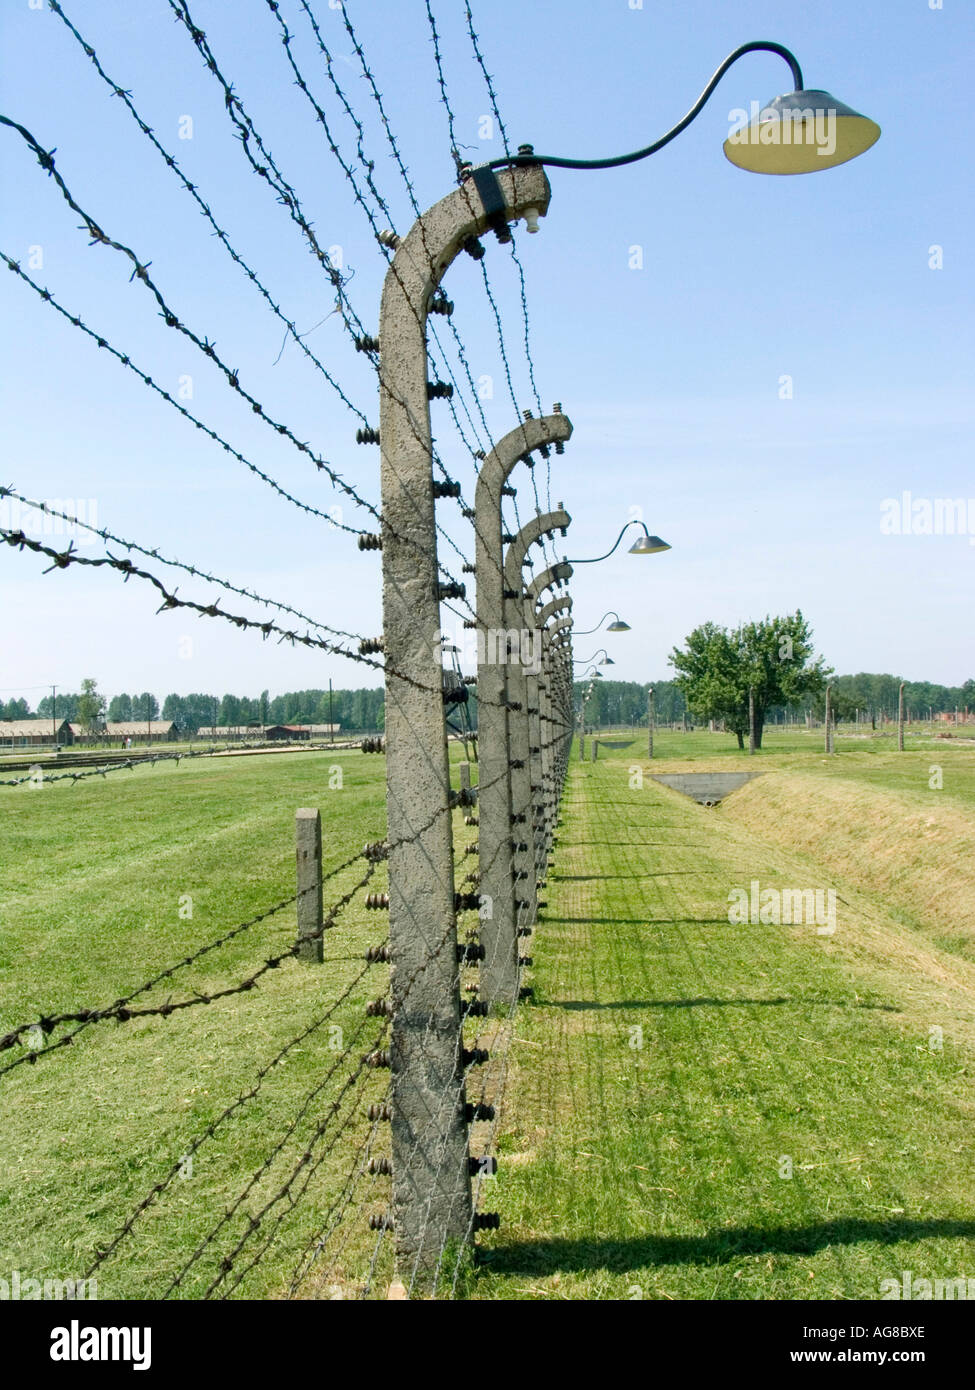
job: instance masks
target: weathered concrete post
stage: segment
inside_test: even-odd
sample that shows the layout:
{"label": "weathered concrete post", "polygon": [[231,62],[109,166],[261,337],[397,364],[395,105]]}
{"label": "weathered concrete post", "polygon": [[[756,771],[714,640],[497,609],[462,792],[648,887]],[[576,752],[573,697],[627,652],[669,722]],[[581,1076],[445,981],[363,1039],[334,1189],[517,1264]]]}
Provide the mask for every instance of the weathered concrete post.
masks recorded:
{"label": "weathered concrete post", "polygon": [[898,751],[903,752],[905,748],[904,735],[905,737],[905,704],[904,697],[905,683],[901,682],[899,686],[898,703]]}
{"label": "weathered concrete post", "polygon": [[533,839],[538,881],[544,880],[554,808],[557,801],[557,791],[551,773],[551,717],[549,712],[548,689],[550,678],[550,654],[553,643],[572,627],[572,618],[567,615],[556,619],[547,627],[543,625],[542,614],[571,605],[571,598],[554,601],[538,613],[534,614],[530,601],[526,601],[526,621],[535,623],[540,649],[538,653],[539,670],[529,673],[529,704],[531,721],[532,786],[536,789],[533,796]]}
{"label": "weathered concrete post", "polygon": [[471,786],[471,766],[468,760],[463,760],[458,763],[459,786],[461,790],[470,790]]}
{"label": "weathered concrete post", "polygon": [[321,827],[320,811],[313,808],[301,808],[296,811],[297,918],[298,936],[300,940],[299,959],[321,963],[323,959],[323,923]]}
{"label": "weathered concrete post", "polygon": [[655,691],[653,686],[648,687],[648,758],[652,760],[654,756],[655,709],[654,706],[654,699]]}
{"label": "weathered concrete post", "polygon": [[748,751],[750,756],[754,756],[756,749],[756,712],[754,687],[750,686],[748,703],[749,713],[749,742]]}
{"label": "weathered concrete post", "polygon": [[825,752],[832,755],[833,749],[832,720],[831,695],[832,689],[832,684],[827,684],[825,695]]}
{"label": "weathered concrete post", "polygon": [[572,598],[567,595],[554,599],[537,610],[535,621],[542,636],[542,674],[538,681],[541,748],[542,781],[546,819],[545,857],[550,844],[552,819],[558,800],[558,786],[555,773],[557,737],[561,732],[556,730],[557,708],[554,686],[556,677],[553,671],[553,643],[558,636],[548,624],[559,614],[571,612]]}
{"label": "weathered concrete post", "polygon": [[[533,803],[529,709],[531,704],[528,672],[524,662],[510,664],[508,673],[509,715],[509,744],[511,752],[512,833],[514,844],[518,846],[513,855],[517,903],[524,902],[522,923],[532,924],[537,914],[537,887],[532,840]],[[561,509],[549,513],[539,514],[523,527],[509,546],[504,560],[505,629],[525,631],[526,612],[523,566],[530,546],[547,533],[567,528],[571,520],[568,513]]]}
{"label": "weathered concrete post", "polygon": [[[532,451],[568,440],[573,430],[567,417],[557,412],[540,419],[527,419],[497,443],[481,465],[475,493],[478,664],[479,844],[480,893],[484,906],[479,935],[485,954],[480,970],[479,999],[488,1005],[512,1003],[518,991],[518,971],[514,874],[512,844],[524,838],[513,832],[509,737],[510,659],[522,660],[520,641],[506,623],[505,612],[502,504],[508,478],[520,460],[530,464]],[[518,651],[509,656],[508,642],[518,640]]]}
{"label": "weathered concrete post", "polygon": [[379,328],[383,585],[391,974],[391,1065],[393,1209],[397,1258],[418,1268],[435,1264],[446,1240],[466,1238],[472,1223],[462,1050],[451,827],[440,627],[441,586],[437,563],[425,321],[432,294],[459,251],[489,227],[547,211],[550,189],[541,166],[522,166],[496,174],[479,170],[416,221],[405,239],[387,238],[397,248],[384,282]]}

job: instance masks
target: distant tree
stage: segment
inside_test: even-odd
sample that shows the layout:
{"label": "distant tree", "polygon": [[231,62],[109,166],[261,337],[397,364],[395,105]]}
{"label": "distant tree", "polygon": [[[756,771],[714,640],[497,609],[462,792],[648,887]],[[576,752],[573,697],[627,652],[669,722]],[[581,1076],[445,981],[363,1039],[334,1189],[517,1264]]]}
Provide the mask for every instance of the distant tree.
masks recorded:
{"label": "distant tree", "polygon": [[691,710],[703,718],[721,720],[736,736],[741,749],[749,730],[749,691],[754,693],[756,744],[760,747],[767,712],[774,706],[795,704],[804,696],[818,693],[831,673],[820,656],[814,658],[811,629],[799,609],[795,614],[749,623],[730,631],[709,621],[688,635],[685,649],[675,648],[669,658],[678,673],[676,683],[683,692]]}
{"label": "distant tree", "polygon": [[80,700],[80,694],[57,691],[55,708],[50,695],[46,696],[39,702],[36,717],[49,719],[55,716],[60,724],[61,720],[76,721],[78,717],[78,704]]}
{"label": "distant tree", "polygon": [[241,702],[239,697],[226,693],[221,701],[218,721],[221,726],[234,726],[240,723],[240,708]]}
{"label": "distant tree", "polygon": [[98,692],[96,681],[92,678],[87,678],[82,681],[82,687],[77,706],[77,719],[88,733],[92,733],[103,721],[106,704],[105,697]]}
{"label": "distant tree", "polygon": [[0,701],[0,717],[9,720],[16,720],[30,718],[31,714],[28,702],[22,698],[16,698],[4,703]]}
{"label": "distant tree", "polygon": [[132,708],[131,717],[132,721],[144,721],[157,719],[159,715],[159,703],[155,696],[148,692],[131,696],[131,704]]}
{"label": "distant tree", "polygon": [[126,693],[112,697],[108,707],[108,720],[112,722],[126,722],[132,720],[132,697]]}
{"label": "distant tree", "polygon": [[268,714],[269,706],[269,691],[265,690],[261,692],[259,703],[259,713],[258,717],[261,724],[266,726],[269,722]]}

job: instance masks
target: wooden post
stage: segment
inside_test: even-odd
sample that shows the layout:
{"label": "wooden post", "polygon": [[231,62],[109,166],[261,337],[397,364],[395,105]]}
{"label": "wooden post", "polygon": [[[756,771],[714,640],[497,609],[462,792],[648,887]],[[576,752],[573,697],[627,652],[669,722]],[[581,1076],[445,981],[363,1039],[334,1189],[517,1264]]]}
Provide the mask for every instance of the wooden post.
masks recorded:
{"label": "wooden post", "polygon": [[749,687],[749,746],[748,751],[750,756],[754,756],[756,749],[755,700],[754,691],[754,687]]}
{"label": "wooden post", "polygon": [[312,807],[296,810],[297,908],[298,937],[307,939],[301,941],[299,959],[318,963],[323,960],[323,937],[322,932],[323,914],[322,891],[321,830],[320,812]]}

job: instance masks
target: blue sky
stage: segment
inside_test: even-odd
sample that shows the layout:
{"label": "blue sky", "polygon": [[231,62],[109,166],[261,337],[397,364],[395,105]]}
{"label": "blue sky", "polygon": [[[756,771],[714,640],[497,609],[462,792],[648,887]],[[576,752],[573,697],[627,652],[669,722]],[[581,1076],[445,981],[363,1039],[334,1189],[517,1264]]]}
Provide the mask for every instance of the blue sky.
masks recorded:
{"label": "blue sky", "polygon": [[[551,154],[598,158],[646,145],[684,114],[726,52],[753,38],[778,40],[796,51],[808,86],[824,88],[881,124],[883,137],[861,160],[806,178],[762,178],[733,169],[721,153],[731,111],[790,89],[788,68],[772,54],[749,55],[734,67],[693,126],[652,160],[601,173],[551,169],[552,205],[538,236],[516,236],[527,279],[532,355],[543,405],[559,400],[575,425],[565,456],[552,460],[551,493],[575,518],[561,552],[581,557],[606,551],[633,507],[674,547],[667,555],[580,567],[572,585],[579,628],[615,608],[633,627],[612,646],[621,679],[664,678],[668,651],[702,620],[730,623],[802,607],[825,657],[840,671],[882,670],[956,685],[975,673],[971,636],[975,511],[970,535],[883,535],[880,508],[887,497],[972,498],[972,186],[968,110],[975,12],[959,0],[765,4],[711,0],[565,0],[559,5],[476,0],[474,15],[510,139]],[[5,482],[38,499],[95,500],[98,524],[358,634],[380,632],[380,557],[282,501],[6,273],[2,354]],[[292,343],[279,359],[283,331],[55,15],[12,0],[3,8],[2,109],[48,148],[77,200],[109,234],[136,250],[183,321],[212,340],[256,397],[378,505],[378,449],[355,445],[356,420]],[[95,676],[103,690],[254,692],[378,682],[342,658],[293,650],[185,613],[156,615],[153,593],[104,570],[43,573],[46,561],[2,548],[3,699]],[[334,294],[288,217],[242,159],[215,83],[165,1],[64,0],[65,11],[209,203],[217,219],[303,333],[357,405],[378,425],[376,379],[331,312]],[[5,196],[0,243],[37,280],[171,392],[192,377],[190,409],[298,497],[325,511],[340,500],[310,463],[260,423],[188,341],[166,328],[125,259],[89,240],[17,134],[0,129]],[[369,228],[292,77],[266,0],[188,0],[191,11],[327,247],[340,247],[354,309],[375,330],[384,266]],[[349,7],[424,208],[450,191],[454,174],[423,0],[350,0]],[[516,423],[478,266],[462,256],[445,279],[475,381],[494,381],[483,408],[494,439]],[[490,107],[458,0],[433,0],[458,138],[473,161],[501,153],[500,138],[482,139]],[[364,148],[401,234],[413,217],[340,17],[326,0],[311,0],[339,78],[364,126]],[[518,406],[532,405],[516,276],[507,251],[488,237],[486,263],[500,308]],[[298,0],[281,0],[300,64],[352,161],[356,136],[328,84]],[[474,467],[443,403],[433,402],[434,427],[443,460],[471,498]],[[440,502],[437,515],[465,553],[473,543],[454,503]],[[184,577],[179,593],[209,602],[213,590]],[[524,469],[518,501],[523,521],[535,507]],[[343,502],[344,521],[372,529],[368,516]],[[255,617],[264,611],[229,597],[224,605]],[[581,657],[604,642],[580,638]]]}

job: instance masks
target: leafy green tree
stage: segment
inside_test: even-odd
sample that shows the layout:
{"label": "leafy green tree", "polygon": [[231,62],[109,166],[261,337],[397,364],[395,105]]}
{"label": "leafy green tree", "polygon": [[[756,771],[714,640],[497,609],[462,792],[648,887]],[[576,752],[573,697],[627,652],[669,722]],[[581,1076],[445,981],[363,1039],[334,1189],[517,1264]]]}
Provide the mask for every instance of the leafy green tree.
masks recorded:
{"label": "leafy green tree", "polygon": [[83,726],[88,733],[92,733],[101,723],[105,714],[106,702],[105,697],[97,691],[97,682],[92,678],[87,678],[82,681],[82,687],[77,706],[77,719]]}
{"label": "leafy green tree", "polygon": [[24,698],[17,698],[4,703],[0,701],[0,718],[7,720],[17,720],[31,718],[29,703]]}
{"label": "leafy green tree", "polygon": [[133,717],[132,710],[132,697],[127,694],[120,694],[112,697],[108,707],[108,720],[112,722],[122,722],[131,721]]}
{"label": "leafy green tree", "polygon": [[754,693],[756,746],[760,747],[766,716],[772,707],[797,704],[802,697],[819,692],[832,671],[825,667],[822,656],[814,658],[811,629],[799,609],[794,614],[748,623],[731,631],[708,621],[688,635],[685,649],[675,648],[669,660],[678,673],[676,683],[685,695],[689,708],[702,718],[720,720],[736,735],[740,749],[749,730],[749,696]]}

